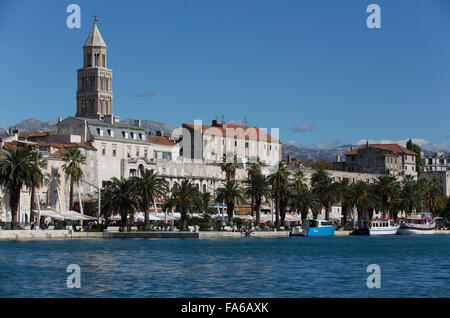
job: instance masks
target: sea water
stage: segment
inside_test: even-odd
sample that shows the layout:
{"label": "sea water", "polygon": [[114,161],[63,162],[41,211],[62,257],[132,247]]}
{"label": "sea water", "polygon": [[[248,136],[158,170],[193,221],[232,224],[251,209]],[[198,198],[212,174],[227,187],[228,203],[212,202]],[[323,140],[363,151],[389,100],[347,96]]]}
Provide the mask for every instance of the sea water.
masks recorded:
{"label": "sea water", "polygon": [[[216,239],[84,239],[28,241],[0,241],[0,297],[450,297],[450,235],[412,236],[395,236],[379,237],[315,237]],[[72,272],[67,270],[70,264],[78,265],[80,288],[69,288],[67,281]],[[372,263],[379,266],[379,288],[368,288],[371,272],[366,270]]]}

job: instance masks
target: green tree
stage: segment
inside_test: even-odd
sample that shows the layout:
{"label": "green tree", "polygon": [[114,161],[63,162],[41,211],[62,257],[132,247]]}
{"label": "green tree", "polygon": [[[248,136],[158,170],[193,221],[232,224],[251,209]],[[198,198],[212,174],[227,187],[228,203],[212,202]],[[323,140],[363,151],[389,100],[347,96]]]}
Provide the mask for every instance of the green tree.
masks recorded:
{"label": "green tree", "polygon": [[[262,203],[264,198],[268,198],[270,195],[270,184],[268,178],[260,173],[249,174],[247,181],[246,179],[245,197],[250,199],[254,202],[254,206],[256,214],[256,226],[260,226],[260,213]],[[252,206],[252,216],[253,214],[253,204]]]}
{"label": "green tree", "polygon": [[342,219],[343,226],[345,226],[347,222],[347,218],[348,210],[353,207],[352,205],[350,192],[351,188],[350,178],[345,177],[341,179],[341,180],[337,182],[338,194],[339,200],[341,204],[342,213],[343,221]]}
{"label": "green tree", "polygon": [[350,195],[350,201],[352,206],[356,206],[357,211],[358,215],[358,223],[359,227],[361,226],[363,219],[368,218],[368,213],[370,209],[376,208],[377,204],[377,199],[373,192],[373,188],[366,182],[360,180],[351,184]]}
{"label": "green tree", "polygon": [[127,223],[128,215],[136,210],[137,206],[136,199],[136,194],[135,189],[134,182],[131,178],[125,179],[112,178],[111,191],[111,203],[114,208],[114,211],[119,213],[121,217],[122,227],[127,228]]}
{"label": "green tree", "polygon": [[309,189],[307,185],[302,185],[302,186],[294,188],[291,193],[290,202],[291,208],[296,210],[301,216],[302,221],[306,219],[310,209],[315,217],[320,213],[322,207],[317,196]]}
{"label": "green tree", "polygon": [[430,180],[422,179],[420,180],[426,180],[423,185],[424,198],[424,203],[428,210],[436,217],[445,207],[447,202],[446,198],[443,194],[442,184],[436,177]]}
{"label": "green tree", "polygon": [[381,176],[376,179],[375,185],[375,190],[377,194],[380,199],[380,204],[383,216],[383,218],[387,217],[390,214],[388,210],[390,205],[390,201],[398,196],[400,191],[400,186],[398,182],[394,176]]}
{"label": "green tree", "polygon": [[[224,153],[222,162],[220,166],[222,172],[225,172],[226,177],[226,181],[234,180],[235,179],[236,171],[238,167],[237,159],[237,155],[235,154],[230,153],[226,155]],[[232,160],[228,159],[232,157],[233,158]]]}
{"label": "green tree", "polygon": [[76,148],[70,148],[67,153],[64,154],[63,159],[65,163],[62,167],[63,172],[64,172],[66,177],[66,181],[70,181],[70,198],[69,209],[73,211],[73,201],[74,185],[79,186],[79,185],[83,178],[83,173],[82,166],[86,164],[86,157],[82,154],[80,150]]}
{"label": "green tree", "polygon": [[170,197],[166,200],[165,209],[169,209],[174,206],[178,212],[179,211],[181,215],[180,226],[182,231],[187,231],[187,214],[193,207],[194,201],[196,201],[199,194],[199,192],[196,187],[188,180],[184,179],[180,184],[176,183],[172,188]]}
{"label": "green tree", "polygon": [[333,204],[339,201],[339,188],[337,183],[333,182],[331,178],[327,172],[322,169],[318,169],[311,177],[311,185],[313,193],[318,197],[322,205],[325,210],[325,219],[328,220],[330,211]]}
{"label": "green tree", "polygon": [[239,185],[235,180],[228,181],[216,191],[216,203],[220,203],[225,202],[227,206],[228,223],[231,224],[233,216],[234,209],[236,203],[244,201],[243,191]]}
{"label": "green tree", "polygon": [[135,190],[137,194],[138,200],[140,207],[144,210],[145,218],[144,222],[144,226],[147,230],[150,227],[149,212],[150,207],[155,203],[157,199],[162,199],[167,191],[167,184],[166,180],[162,177],[156,174],[153,169],[149,170],[147,169],[138,177],[134,177],[133,179]]}
{"label": "green tree", "polygon": [[21,187],[26,186],[29,190],[36,185],[43,177],[40,167],[36,163],[34,154],[26,149],[12,150],[14,149],[7,149],[0,152],[0,185],[9,191],[9,204],[11,209],[12,221],[11,228],[14,230],[18,229],[18,210],[20,199]]}
{"label": "green tree", "polygon": [[285,212],[285,208],[287,203],[286,196],[288,190],[290,173],[284,163],[280,161],[277,166],[276,170],[273,173],[269,175],[268,180],[271,185],[272,189],[272,194],[275,201],[276,211],[276,218],[275,222],[278,227],[280,224],[280,216],[282,219],[282,223],[284,220]]}
{"label": "green tree", "polygon": [[[43,180],[43,175],[42,177],[36,178],[34,186],[31,187],[30,200],[30,222],[33,222],[35,217],[35,212],[33,212],[37,209],[36,202],[36,189],[38,189],[42,186]],[[33,151],[32,154],[35,165],[41,169],[45,168],[47,164],[47,161],[43,159],[42,153],[37,151]]]}
{"label": "green tree", "polygon": [[[261,168],[262,164],[259,157],[257,157],[255,161],[255,162],[249,164],[249,166],[247,169],[248,180],[252,179],[253,176],[257,174],[261,174],[262,172]],[[254,197],[252,196],[250,197],[251,203],[251,214],[253,217],[255,205],[254,202]]]}
{"label": "green tree", "polygon": [[421,149],[419,145],[413,143],[411,139],[409,139],[406,144],[407,149],[412,151],[416,153],[417,154],[416,159],[416,171],[420,171],[422,166],[423,166],[422,161],[421,153]]}

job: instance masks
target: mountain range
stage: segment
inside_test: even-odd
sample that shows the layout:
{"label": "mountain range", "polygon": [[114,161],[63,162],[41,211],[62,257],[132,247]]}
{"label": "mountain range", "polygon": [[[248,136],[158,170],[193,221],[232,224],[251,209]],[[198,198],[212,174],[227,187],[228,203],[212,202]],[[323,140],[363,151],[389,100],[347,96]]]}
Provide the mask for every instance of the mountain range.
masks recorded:
{"label": "mountain range", "polygon": [[[346,144],[338,145],[334,142],[330,144],[324,143],[307,146],[303,146],[297,143],[288,142],[283,144],[282,151],[283,158],[289,155],[293,158],[298,158],[305,161],[310,160],[326,160],[331,162],[336,161],[339,155],[342,161],[345,159],[345,153],[349,151],[352,145]],[[53,131],[57,129],[57,120],[52,120],[47,122],[34,119],[27,119],[11,127],[14,129],[18,129],[22,132],[37,131]],[[170,126],[163,122],[150,120],[141,120],[141,125],[146,131],[148,133],[155,135],[157,131],[163,130],[165,135],[169,135],[176,127]],[[447,155],[450,155],[450,144],[448,143],[433,144],[429,143],[422,143],[420,145],[423,152],[428,156],[438,151],[443,152]],[[134,119],[126,119],[120,122],[128,124],[132,124]],[[6,130],[0,127],[0,134],[6,133]],[[353,145],[353,148],[357,147],[361,144],[357,145]],[[403,144],[403,140],[397,143]]]}

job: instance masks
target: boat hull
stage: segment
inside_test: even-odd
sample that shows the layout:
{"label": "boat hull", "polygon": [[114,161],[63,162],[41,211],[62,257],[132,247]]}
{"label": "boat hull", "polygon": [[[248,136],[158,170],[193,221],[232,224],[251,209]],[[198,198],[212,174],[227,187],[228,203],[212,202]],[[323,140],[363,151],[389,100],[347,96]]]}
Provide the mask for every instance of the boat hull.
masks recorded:
{"label": "boat hull", "polygon": [[393,235],[397,234],[398,230],[399,230],[399,226],[394,226],[396,227],[378,228],[371,228],[370,231],[370,235]]}
{"label": "boat hull", "polygon": [[307,234],[307,236],[334,236],[335,230],[335,226],[328,226],[324,227],[321,227],[309,228]]}
{"label": "boat hull", "polygon": [[405,235],[428,235],[435,234],[435,228],[433,227],[422,228],[407,226],[401,226],[398,232],[398,234]]}

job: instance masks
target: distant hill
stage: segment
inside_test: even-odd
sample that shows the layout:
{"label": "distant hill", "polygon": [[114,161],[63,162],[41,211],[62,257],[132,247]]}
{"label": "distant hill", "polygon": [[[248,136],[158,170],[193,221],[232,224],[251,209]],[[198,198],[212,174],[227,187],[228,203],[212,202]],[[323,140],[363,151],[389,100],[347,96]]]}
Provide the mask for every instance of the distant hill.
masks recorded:
{"label": "distant hill", "polygon": [[[156,131],[163,130],[165,135],[170,135],[172,132],[176,127],[170,126],[163,122],[150,120],[141,120],[141,127],[145,129],[147,133],[151,132],[151,134],[155,135]],[[128,124],[133,124],[134,120],[135,119],[126,119],[120,122]]]}
{"label": "distant hill", "polygon": [[[45,121],[34,119],[27,119],[11,127],[11,128],[15,129],[19,129],[20,132],[41,131],[52,131],[57,130],[57,120]],[[170,134],[175,127],[166,124],[162,122],[149,120],[142,120],[141,123],[142,127],[148,132],[152,132],[153,135],[159,130],[163,130],[165,134]],[[133,119],[126,119],[120,122],[128,124],[133,124]],[[0,132],[3,130],[0,128]]]}
{"label": "distant hill", "polygon": [[336,161],[338,154],[342,161],[346,159],[344,154],[350,150],[351,145],[341,145],[337,147],[330,149],[316,149],[287,144],[283,144],[282,149],[282,153],[283,157],[287,157],[289,155],[293,158],[298,158],[305,161],[312,160],[326,160],[331,162]]}
{"label": "distant hill", "polygon": [[[298,145],[283,144],[282,151],[283,158],[289,155],[293,158],[298,158],[305,161],[310,160],[326,160],[330,162],[337,161],[337,156],[340,156],[340,161],[346,161],[345,153],[349,151],[352,145],[341,145],[333,148],[327,149],[319,149],[297,146]],[[431,156],[438,152],[444,152],[447,156],[450,155],[450,150],[446,144],[435,145],[433,144],[427,144],[422,146],[422,150],[425,156]],[[361,145],[353,145],[353,149],[357,148]]]}
{"label": "distant hill", "polygon": [[57,120],[53,120],[49,121],[46,122],[35,119],[27,119],[11,127],[11,128],[16,129],[17,129],[21,132],[40,131],[53,131],[57,129],[56,124],[57,124]]}

